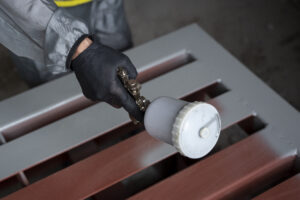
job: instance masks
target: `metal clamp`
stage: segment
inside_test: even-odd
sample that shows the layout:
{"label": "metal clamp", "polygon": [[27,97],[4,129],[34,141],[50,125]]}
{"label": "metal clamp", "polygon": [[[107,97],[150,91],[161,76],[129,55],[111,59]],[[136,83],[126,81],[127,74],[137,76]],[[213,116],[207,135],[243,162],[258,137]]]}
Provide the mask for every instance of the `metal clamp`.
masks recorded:
{"label": "metal clamp", "polygon": [[[137,105],[139,107],[140,111],[145,112],[147,108],[150,103],[150,101],[145,98],[146,97],[140,95],[141,84],[139,83],[134,79],[129,79],[128,73],[123,67],[119,67],[117,73],[122,82],[124,86],[131,95],[134,98]],[[131,116],[130,117],[135,124],[136,124],[139,122]]]}

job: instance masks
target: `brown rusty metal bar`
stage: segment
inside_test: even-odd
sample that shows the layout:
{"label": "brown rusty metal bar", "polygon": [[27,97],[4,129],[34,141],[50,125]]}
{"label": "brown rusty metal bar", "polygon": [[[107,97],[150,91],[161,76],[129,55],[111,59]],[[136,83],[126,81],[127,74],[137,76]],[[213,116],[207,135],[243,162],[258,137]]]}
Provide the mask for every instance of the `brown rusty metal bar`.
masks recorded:
{"label": "brown rusty metal bar", "polygon": [[289,151],[287,147],[286,152],[281,153],[274,151],[274,149],[268,145],[261,133],[257,133],[233,145],[222,151],[217,153],[161,182],[135,195],[130,199],[217,199],[237,199],[241,194],[245,195],[248,192],[254,190],[275,179],[279,179],[291,169],[294,160],[296,156],[296,150]]}
{"label": "brown rusty metal bar", "polygon": [[45,200],[62,199],[84,199],[106,188],[138,171],[163,159],[175,153],[175,150],[170,146],[159,142],[152,138],[145,132],[143,132],[102,152],[88,158],[54,174],[21,190],[16,192],[4,199],[41,199]]}
{"label": "brown rusty metal bar", "polygon": [[280,184],[274,187],[262,194],[253,199],[255,200],[283,200],[281,199],[290,200],[299,200],[300,198],[300,174],[298,174],[294,176]]}

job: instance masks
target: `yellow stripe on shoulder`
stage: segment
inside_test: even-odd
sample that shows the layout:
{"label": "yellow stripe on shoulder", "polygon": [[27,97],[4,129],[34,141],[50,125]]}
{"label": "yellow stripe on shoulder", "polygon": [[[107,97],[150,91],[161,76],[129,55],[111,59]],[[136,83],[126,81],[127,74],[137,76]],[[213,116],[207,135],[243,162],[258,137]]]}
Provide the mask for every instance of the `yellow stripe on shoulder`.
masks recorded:
{"label": "yellow stripe on shoulder", "polygon": [[91,2],[93,0],[54,0],[55,4],[59,7],[71,7],[76,6],[87,3]]}

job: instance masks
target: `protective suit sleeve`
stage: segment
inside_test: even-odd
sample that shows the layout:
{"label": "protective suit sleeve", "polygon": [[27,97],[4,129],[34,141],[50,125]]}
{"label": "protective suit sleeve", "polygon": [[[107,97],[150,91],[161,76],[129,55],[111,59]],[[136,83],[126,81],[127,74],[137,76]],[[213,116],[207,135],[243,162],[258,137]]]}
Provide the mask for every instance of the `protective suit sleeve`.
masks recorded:
{"label": "protective suit sleeve", "polygon": [[67,57],[74,43],[83,35],[90,33],[87,24],[71,15],[63,9],[56,6],[52,0],[0,0],[0,28],[1,32],[0,37],[0,43],[1,43],[18,56],[30,58],[39,63],[45,63],[46,67],[45,69],[53,74],[57,74],[68,70],[66,63]]}

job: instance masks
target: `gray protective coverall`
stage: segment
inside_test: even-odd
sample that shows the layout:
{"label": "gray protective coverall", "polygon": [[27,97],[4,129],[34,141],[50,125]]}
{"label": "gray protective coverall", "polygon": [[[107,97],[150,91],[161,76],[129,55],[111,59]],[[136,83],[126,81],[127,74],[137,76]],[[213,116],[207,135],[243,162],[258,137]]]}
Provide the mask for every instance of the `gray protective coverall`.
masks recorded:
{"label": "gray protective coverall", "polygon": [[104,44],[113,48],[121,50],[131,45],[130,32],[125,18],[122,0],[94,0],[93,2],[70,8],[58,8],[52,0],[0,0],[0,43],[7,47],[11,51],[17,68],[25,80],[34,82],[33,84],[41,83],[52,79],[58,75],[69,71],[66,66],[66,59],[71,48],[77,39],[84,34],[95,34],[95,39]]}

